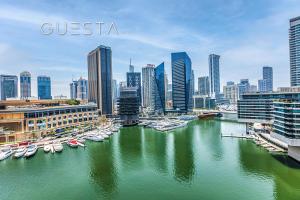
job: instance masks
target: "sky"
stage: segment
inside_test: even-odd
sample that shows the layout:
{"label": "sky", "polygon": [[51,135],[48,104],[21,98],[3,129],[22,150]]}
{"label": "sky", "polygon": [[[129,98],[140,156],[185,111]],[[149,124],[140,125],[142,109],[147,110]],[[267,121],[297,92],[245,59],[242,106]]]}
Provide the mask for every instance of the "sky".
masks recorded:
{"label": "sky", "polygon": [[[82,77],[87,78],[87,54],[100,45],[110,46],[112,50],[112,58],[113,78],[120,82],[126,80],[130,57],[135,67],[135,71],[139,71],[148,64],[158,65],[164,61],[169,80],[171,83],[171,53],[184,51],[188,53],[192,61],[192,67],[195,73],[195,83],[197,87],[197,78],[208,74],[208,55],[212,53],[220,55],[220,65],[221,85],[225,85],[227,81],[239,82],[240,79],[248,78],[251,84],[257,85],[257,81],[262,78],[262,67],[266,65],[273,67],[274,79],[274,87],[289,86],[289,50],[288,39],[289,19],[300,15],[300,0],[153,0],[149,1],[135,0],[113,0],[109,1],[105,0],[86,1],[82,0],[63,0],[59,1],[47,0],[40,1],[32,0],[1,0],[0,5],[0,74],[8,74],[19,75],[24,69],[32,73],[32,95],[37,96],[36,80],[38,75],[47,75],[51,77],[52,85],[52,96],[63,94],[69,97],[69,84],[72,80]],[[55,30],[49,35],[43,34],[41,27],[45,23],[58,24],[62,31],[67,23],[68,30],[65,35],[61,35]],[[93,33],[92,35],[83,35],[87,31],[82,27],[85,22],[90,22]],[[72,30],[72,22],[77,22],[81,25],[79,30]],[[100,35],[98,22],[103,22]],[[115,26],[110,30],[112,22]],[[80,35],[71,35],[75,32]]]}

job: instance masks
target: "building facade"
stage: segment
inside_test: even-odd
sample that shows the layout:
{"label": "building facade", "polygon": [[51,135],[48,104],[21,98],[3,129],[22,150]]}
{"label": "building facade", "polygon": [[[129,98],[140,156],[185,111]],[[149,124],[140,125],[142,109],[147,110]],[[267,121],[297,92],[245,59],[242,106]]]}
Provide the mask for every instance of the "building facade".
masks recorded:
{"label": "building facade", "polygon": [[198,80],[198,91],[199,95],[209,95],[209,89],[210,91],[209,82],[209,77],[207,76],[202,76],[204,77],[199,77]]}
{"label": "building facade", "polygon": [[239,100],[242,96],[243,95],[250,92],[250,84],[248,79],[241,79],[239,85],[238,83],[238,88]]}
{"label": "building facade", "polygon": [[31,74],[27,71],[25,71],[20,73],[20,95],[21,99],[29,99],[27,98],[31,97]]}
{"label": "building facade", "polygon": [[209,57],[209,78],[210,92],[210,96],[214,97],[218,97],[218,95],[220,92],[220,73],[219,64],[220,56],[215,54],[210,54]]}
{"label": "building facade", "polygon": [[127,87],[136,87],[137,89],[137,94],[139,101],[139,106],[143,105],[142,104],[141,86],[141,73],[139,72],[127,72],[126,76],[127,78]]}
{"label": "building facade", "polygon": [[112,114],[113,107],[112,96],[112,52],[110,47],[105,46],[101,45],[94,50],[89,53],[87,58],[88,66],[88,101],[96,103],[98,108],[103,115],[108,115]]}
{"label": "building facade", "polygon": [[143,101],[143,107],[147,108],[151,108],[151,110],[154,110],[154,104],[153,100],[154,100],[153,96],[154,88],[154,71],[155,65],[151,64],[147,64],[147,66],[142,68],[142,93],[143,98],[142,103]]}
{"label": "building facade", "polygon": [[77,91],[78,81],[72,81],[72,83],[70,83],[70,99],[77,99]]}
{"label": "building facade", "polygon": [[172,76],[172,101],[174,110],[176,110],[180,112],[187,112],[192,109],[193,105],[192,104],[192,91],[191,87],[192,83],[192,73],[191,60],[187,53],[185,52],[179,52],[177,53],[173,53],[171,54]]}
{"label": "building facade", "polygon": [[237,101],[239,97],[238,92],[238,86],[232,82],[227,82],[227,85],[225,86],[223,86],[223,91],[225,100],[226,99],[228,99],[230,104],[237,104]]}
{"label": "building facade", "polygon": [[86,100],[88,97],[88,81],[85,79],[81,77],[80,77],[78,81],[77,82],[77,99],[84,100]]}
{"label": "building facade", "polygon": [[193,107],[196,109],[215,109],[216,107],[216,103],[215,99],[212,99],[212,98],[208,96],[198,95],[194,95],[193,98]]}
{"label": "building facade", "polygon": [[155,112],[158,113],[164,113],[165,111],[165,105],[166,101],[165,92],[165,77],[164,62],[163,62],[155,68],[154,73],[154,90],[155,108]]}
{"label": "building facade", "polygon": [[289,38],[289,43],[290,61],[290,76],[291,86],[300,86],[300,16],[295,18],[290,19]]}
{"label": "building facade", "polygon": [[0,75],[0,100],[5,100],[8,98],[17,98],[18,96],[18,77],[14,75]]}
{"label": "building facade", "polygon": [[38,76],[37,79],[38,95],[38,99],[52,99],[51,92],[51,80],[49,76]]}

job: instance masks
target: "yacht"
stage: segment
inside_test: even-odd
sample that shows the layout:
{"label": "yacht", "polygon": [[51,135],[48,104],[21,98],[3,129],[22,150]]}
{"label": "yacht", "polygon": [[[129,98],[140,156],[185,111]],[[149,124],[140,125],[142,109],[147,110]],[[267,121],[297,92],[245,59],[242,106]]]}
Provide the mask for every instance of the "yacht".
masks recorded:
{"label": "yacht", "polygon": [[99,134],[105,139],[109,138],[109,135],[108,135],[104,133]]}
{"label": "yacht", "polygon": [[59,141],[58,143],[54,143],[53,146],[54,151],[57,152],[62,152],[63,148],[63,146]]}
{"label": "yacht", "polygon": [[76,139],[72,139],[67,142],[67,143],[70,147],[75,148],[77,148],[79,145],[78,141]]}
{"label": "yacht", "polygon": [[43,148],[44,152],[46,153],[50,152],[51,148],[51,144],[45,144]]}
{"label": "yacht", "polygon": [[15,152],[13,156],[15,158],[19,158],[23,157],[26,152],[27,152],[27,148],[24,146],[20,147],[15,151]]}
{"label": "yacht", "polygon": [[85,137],[87,138],[85,139],[92,141],[98,142],[103,141],[104,138],[102,136],[98,135],[89,135]]}
{"label": "yacht", "polygon": [[37,145],[33,144],[31,146],[30,144],[27,148],[27,151],[24,155],[24,157],[28,158],[35,155],[37,151],[38,150]]}
{"label": "yacht", "polygon": [[5,159],[11,156],[13,153],[12,149],[10,147],[8,148],[2,149],[0,152],[0,161]]}

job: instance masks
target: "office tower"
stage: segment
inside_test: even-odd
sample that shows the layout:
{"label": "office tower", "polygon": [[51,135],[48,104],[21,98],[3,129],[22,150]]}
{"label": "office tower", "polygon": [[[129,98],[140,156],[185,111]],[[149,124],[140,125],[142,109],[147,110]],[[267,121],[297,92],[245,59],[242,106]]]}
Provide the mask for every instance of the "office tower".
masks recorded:
{"label": "office tower", "polygon": [[137,89],[137,93],[139,101],[139,102],[140,107],[142,102],[141,93],[141,73],[139,72],[127,72],[127,87],[136,87]]}
{"label": "office tower", "polygon": [[220,78],[219,61],[220,57],[219,55],[211,54],[209,56],[209,78],[210,92],[210,96],[217,98],[219,93],[220,93]]}
{"label": "office tower", "polygon": [[113,107],[112,98],[112,53],[111,48],[106,46],[100,45],[94,50],[89,53],[87,58],[88,64],[88,98],[89,102],[93,102],[96,103],[98,108],[101,112],[101,114],[106,115],[112,114]]}
{"label": "office tower", "polygon": [[155,68],[154,73],[155,80],[154,83],[154,89],[155,107],[155,112],[158,113],[164,113],[165,111],[165,77],[164,62],[163,62]]}
{"label": "office tower", "polygon": [[17,98],[18,96],[18,77],[14,75],[0,75],[0,100],[5,100],[8,98]]}
{"label": "office tower", "polygon": [[224,96],[225,99],[229,100],[229,103],[232,104],[236,104],[238,99],[238,86],[231,81],[227,82],[226,86],[223,86],[223,90]]}
{"label": "office tower", "polygon": [[198,80],[198,94],[201,95],[209,95],[209,77],[207,76],[202,76],[204,77],[199,77]]}
{"label": "office tower", "polygon": [[81,77],[80,78],[77,82],[77,98],[82,100],[86,100],[88,97],[88,81],[85,79]]}
{"label": "office tower", "polygon": [[118,113],[120,116],[121,122],[123,125],[124,126],[134,125],[138,123],[139,121],[139,99],[137,95],[137,88],[135,87],[125,87],[121,86],[120,89],[120,96],[118,99]]}
{"label": "office tower", "polygon": [[77,91],[78,81],[72,81],[72,83],[70,83],[70,99],[77,99]]}
{"label": "office tower", "polygon": [[238,89],[239,99],[241,98],[243,94],[249,93],[250,89],[250,84],[248,79],[241,79],[239,84],[238,85]]}
{"label": "office tower", "polygon": [[295,18],[290,19],[289,37],[289,41],[290,61],[290,76],[291,86],[300,86],[300,59],[299,61],[300,55],[300,16]]}
{"label": "office tower", "polygon": [[273,90],[273,71],[272,67],[266,66],[264,66],[263,69],[263,79],[258,81],[259,88],[259,92],[272,92]]}
{"label": "office tower", "polygon": [[38,94],[38,98],[41,99],[52,99],[51,92],[51,80],[49,76],[38,76],[37,79]]}
{"label": "office tower", "polygon": [[112,88],[113,92],[112,91],[113,98],[112,96],[113,102],[115,104],[118,97],[118,89],[117,80],[113,80]]}
{"label": "office tower", "polygon": [[153,95],[154,87],[154,71],[155,65],[151,64],[147,64],[147,66],[142,68],[142,81],[143,103],[143,107],[147,108],[148,107],[152,109],[153,111],[154,107],[154,99]]}
{"label": "office tower", "polygon": [[191,79],[191,94],[194,95],[195,91],[195,86],[194,81],[195,83],[194,78],[194,70],[192,70]]}
{"label": "office tower", "polygon": [[172,100],[172,84],[168,84],[166,91],[167,90],[166,100],[167,102],[171,102]]}
{"label": "office tower", "polygon": [[20,95],[21,99],[27,99],[27,98],[31,97],[31,74],[29,72],[25,71],[21,73],[20,74]]}
{"label": "office tower", "polygon": [[193,104],[191,91],[192,77],[191,60],[187,54],[186,52],[178,52],[176,53],[172,53],[171,55],[172,77],[172,92],[173,106],[174,110],[176,110],[180,112],[187,112],[192,109]]}

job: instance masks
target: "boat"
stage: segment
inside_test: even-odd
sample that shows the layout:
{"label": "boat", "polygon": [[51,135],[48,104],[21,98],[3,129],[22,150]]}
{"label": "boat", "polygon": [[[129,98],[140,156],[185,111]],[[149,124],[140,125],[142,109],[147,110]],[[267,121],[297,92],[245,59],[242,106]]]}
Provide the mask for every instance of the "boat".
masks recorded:
{"label": "boat", "polygon": [[98,142],[105,140],[104,139],[102,136],[98,135],[89,135],[85,137],[87,140]]}
{"label": "boat", "polygon": [[0,151],[0,161],[4,160],[11,156],[13,153],[12,149],[9,147],[7,148],[5,148]]}
{"label": "boat", "polygon": [[79,145],[78,141],[76,139],[72,139],[67,142],[67,143],[70,147],[75,148],[77,148]]}
{"label": "boat", "polygon": [[211,119],[215,117],[217,115],[215,113],[203,112],[204,113],[200,113],[198,116],[199,119]]}
{"label": "boat", "polygon": [[30,144],[27,148],[27,151],[24,155],[24,157],[28,158],[34,156],[36,154],[37,150],[38,150],[37,145],[33,144],[31,146]]}
{"label": "boat", "polygon": [[56,142],[58,143],[55,143],[52,145],[55,152],[62,152],[63,148],[63,146],[60,142]]}
{"label": "boat", "polygon": [[109,135],[108,135],[104,133],[99,134],[105,139],[109,138]]}
{"label": "boat", "polygon": [[19,158],[23,157],[26,152],[27,152],[27,148],[24,146],[20,147],[15,151],[15,152],[13,156],[15,158]]}
{"label": "boat", "polygon": [[43,148],[44,152],[47,153],[51,151],[51,145],[49,144],[45,144]]}

